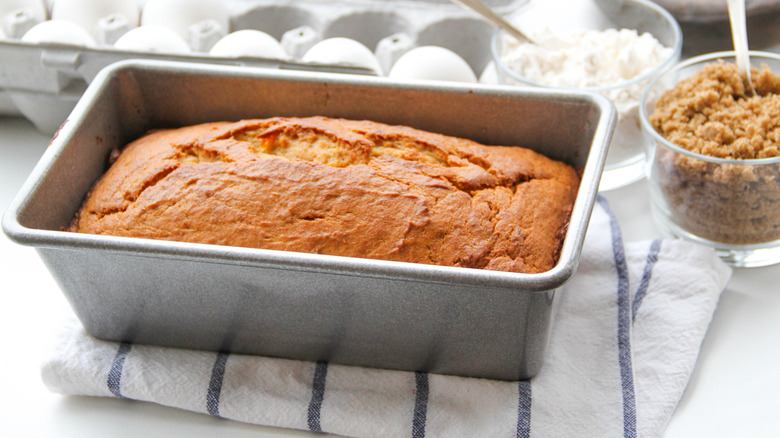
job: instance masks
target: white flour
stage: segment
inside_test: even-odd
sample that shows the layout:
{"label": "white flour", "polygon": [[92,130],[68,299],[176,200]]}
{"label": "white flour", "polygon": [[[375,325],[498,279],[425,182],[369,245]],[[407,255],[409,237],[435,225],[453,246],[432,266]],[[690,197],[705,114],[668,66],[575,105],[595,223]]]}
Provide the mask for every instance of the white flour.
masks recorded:
{"label": "white flour", "polygon": [[[505,38],[502,59],[507,66],[521,76],[531,81],[559,88],[586,88],[610,86],[631,80],[648,72],[660,64],[671,55],[672,49],[664,46],[649,33],[639,34],[633,29],[609,29],[604,31],[590,30],[581,30],[563,34],[551,31],[537,32],[532,37],[539,45],[523,44],[511,38]],[[607,97],[613,100],[622,114],[638,104],[643,89],[643,85],[617,88],[606,92]]]}
{"label": "white flour", "polygon": [[[626,82],[649,73],[673,54],[673,49],[663,46],[655,37],[648,33],[640,35],[633,29],[577,30],[567,33],[559,33],[546,29],[530,35],[539,45],[523,44],[506,35],[502,42],[503,52],[501,57],[506,66],[524,78],[537,83],[560,88],[589,88],[611,86]],[[643,90],[651,78],[631,85],[600,90],[600,92],[615,103],[619,117],[607,161],[607,167],[635,158],[643,153],[638,108]]]}

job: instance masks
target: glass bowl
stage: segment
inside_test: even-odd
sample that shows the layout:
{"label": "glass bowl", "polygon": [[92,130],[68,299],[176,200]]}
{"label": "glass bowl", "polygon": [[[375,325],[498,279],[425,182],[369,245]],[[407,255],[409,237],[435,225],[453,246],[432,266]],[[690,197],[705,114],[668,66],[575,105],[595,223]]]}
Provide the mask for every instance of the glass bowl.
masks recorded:
{"label": "glass bowl", "polygon": [[[506,18],[529,35],[549,30],[558,33],[567,33],[574,29],[591,30],[622,29],[635,29],[639,35],[647,32],[669,49],[666,57],[654,67],[645,70],[636,76],[605,86],[587,86],[576,89],[603,94],[614,102],[618,111],[618,118],[599,189],[603,191],[619,188],[644,178],[645,151],[643,145],[638,109],[642,92],[651,79],[679,62],[683,39],[679,25],[669,13],[652,2],[644,0],[627,0],[617,3],[613,1],[599,0],[592,2],[567,2],[562,9],[559,1],[537,0],[521,7]],[[498,82],[504,84],[572,90],[535,81],[522,76],[507,63],[505,56],[510,37],[500,30],[494,33],[491,49]]]}
{"label": "glass bowl", "polygon": [[[660,96],[679,82],[700,70],[706,65],[720,61],[735,63],[734,52],[719,52],[691,58],[656,78],[644,92],[640,110],[641,121],[647,147],[647,170],[651,193],[651,210],[655,221],[665,235],[685,239],[713,247],[725,262],[736,267],[754,267],[780,263],[780,157],[749,159],[732,159],[718,158],[689,151],[665,139],[653,128],[650,119]],[[752,65],[759,68],[764,64],[775,74],[780,74],[780,55],[762,52],[750,52]]]}

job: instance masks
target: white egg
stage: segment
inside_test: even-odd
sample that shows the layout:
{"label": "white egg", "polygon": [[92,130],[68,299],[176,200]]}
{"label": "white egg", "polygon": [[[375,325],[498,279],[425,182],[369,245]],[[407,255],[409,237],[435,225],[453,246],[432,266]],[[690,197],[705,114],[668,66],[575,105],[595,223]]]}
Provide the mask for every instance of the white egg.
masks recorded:
{"label": "white egg", "polygon": [[302,57],[302,61],[306,63],[310,63],[334,65],[344,65],[367,68],[372,70],[379,74],[382,74],[382,69],[376,57],[371,50],[361,43],[352,39],[341,37],[335,37],[320,41],[309,49]]}
{"label": "white egg", "polygon": [[141,17],[141,25],[158,25],[167,27],[179,33],[183,38],[187,38],[188,28],[196,23],[206,20],[214,20],[221,26],[226,34],[230,29],[230,17],[229,12],[222,0],[146,0]]}
{"label": "white egg", "polygon": [[84,29],[91,34],[95,32],[98,21],[102,18],[112,15],[120,14],[124,17],[130,27],[134,27],[138,26],[140,18],[140,10],[137,4],[137,0],[55,0],[52,9],[52,19],[68,21],[78,24]]}
{"label": "white egg", "polygon": [[10,13],[16,12],[20,10],[27,10],[38,22],[46,20],[48,16],[48,13],[45,5],[42,0],[0,0],[0,24],[5,16]]}
{"label": "white egg", "polygon": [[127,32],[115,42],[114,47],[120,50],[142,52],[149,52],[173,54],[185,54],[190,52],[189,46],[183,38],[176,32],[166,27],[153,25],[143,25]]}
{"label": "white egg", "polygon": [[72,22],[56,20],[52,20],[42,22],[32,27],[22,36],[22,41],[34,43],[56,43],[81,46],[94,46],[95,42],[91,35],[87,33],[84,29]]}
{"label": "white egg", "polygon": [[270,35],[262,31],[246,29],[234,32],[227,35],[222,38],[214,45],[210,51],[210,55],[221,57],[236,57],[249,56],[272,59],[288,59],[286,53],[279,42]]}
{"label": "white egg", "polygon": [[466,61],[456,53],[446,48],[435,46],[421,46],[407,52],[397,60],[389,72],[388,77],[399,80],[431,80],[465,82],[472,83],[477,81],[476,75]]}
{"label": "white egg", "polygon": [[500,83],[497,69],[494,61],[490,61],[486,66],[479,78],[479,83],[494,84],[498,84]]}

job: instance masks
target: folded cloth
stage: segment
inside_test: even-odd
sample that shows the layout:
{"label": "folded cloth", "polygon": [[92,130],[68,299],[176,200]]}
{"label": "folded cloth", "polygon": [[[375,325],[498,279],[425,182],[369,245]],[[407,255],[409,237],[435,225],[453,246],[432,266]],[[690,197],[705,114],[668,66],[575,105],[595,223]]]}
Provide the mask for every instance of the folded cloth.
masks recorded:
{"label": "folded cloth", "polygon": [[495,437],[568,436],[628,437],[661,435],[687,383],[721,291],[732,273],[711,249],[678,240],[661,240],[624,244],[617,222],[604,199],[600,197],[589,227],[578,271],[556,296],[549,345],[541,372],[529,381],[509,382],[412,372],[384,370],[243,355],[177,349],[101,341],[86,334],[76,320],[62,329],[55,347],[42,366],[42,379],[51,390],[66,394],[117,397],[147,401],[244,422],[359,437],[488,436]]}

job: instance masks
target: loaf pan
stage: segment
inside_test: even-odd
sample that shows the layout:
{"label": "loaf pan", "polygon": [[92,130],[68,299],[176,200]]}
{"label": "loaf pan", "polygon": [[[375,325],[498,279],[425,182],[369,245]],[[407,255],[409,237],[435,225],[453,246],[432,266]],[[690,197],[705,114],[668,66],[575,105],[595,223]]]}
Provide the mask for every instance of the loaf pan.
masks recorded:
{"label": "loaf pan", "polygon": [[[296,72],[132,59],[109,66],[97,75],[3,217],[3,230],[17,243],[35,247],[88,332],[100,339],[177,347],[506,380],[524,379],[535,375],[542,365],[555,293],[575,273],[616,116],[612,103],[595,94],[491,86],[438,83],[401,84],[370,76]],[[104,171],[112,149],[120,147],[150,130],[219,120],[312,115],[372,120],[472,139],[485,144],[526,146],[582,169],[582,180],[558,263],[548,273],[526,274],[288,252],[64,232],[93,184]]]}

